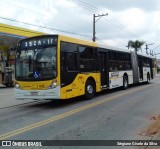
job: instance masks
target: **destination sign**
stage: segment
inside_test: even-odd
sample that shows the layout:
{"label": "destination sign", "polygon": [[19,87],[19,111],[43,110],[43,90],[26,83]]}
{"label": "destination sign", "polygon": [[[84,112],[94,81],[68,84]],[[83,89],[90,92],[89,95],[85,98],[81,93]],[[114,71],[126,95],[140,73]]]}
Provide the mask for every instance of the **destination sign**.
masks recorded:
{"label": "destination sign", "polygon": [[26,49],[31,48],[44,47],[48,46],[52,46],[56,44],[57,44],[57,37],[47,37],[41,38],[43,37],[40,38],[36,37],[38,38],[34,38],[28,39],[30,38],[21,41],[19,44],[19,47],[24,48],[28,48]]}

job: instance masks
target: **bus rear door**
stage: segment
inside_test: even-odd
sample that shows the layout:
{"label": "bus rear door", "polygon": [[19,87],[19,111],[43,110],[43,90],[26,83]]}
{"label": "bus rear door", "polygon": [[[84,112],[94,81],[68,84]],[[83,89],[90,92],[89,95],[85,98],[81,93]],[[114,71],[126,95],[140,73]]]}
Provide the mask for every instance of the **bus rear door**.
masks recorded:
{"label": "bus rear door", "polygon": [[100,66],[101,80],[101,87],[102,89],[110,87],[109,86],[109,79],[108,64],[107,60],[108,58],[108,53],[106,52],[99,52],[99,56]]}

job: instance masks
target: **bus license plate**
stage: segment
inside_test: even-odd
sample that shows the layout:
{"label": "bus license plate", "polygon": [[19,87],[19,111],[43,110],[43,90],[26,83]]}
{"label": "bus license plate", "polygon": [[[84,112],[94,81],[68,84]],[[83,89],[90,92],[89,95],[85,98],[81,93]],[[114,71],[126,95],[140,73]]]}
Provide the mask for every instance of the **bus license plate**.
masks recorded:
{"label": "bus license plate", "polygon": [[33,96],[38,96],[38,92],[31,92],[30,95]]}

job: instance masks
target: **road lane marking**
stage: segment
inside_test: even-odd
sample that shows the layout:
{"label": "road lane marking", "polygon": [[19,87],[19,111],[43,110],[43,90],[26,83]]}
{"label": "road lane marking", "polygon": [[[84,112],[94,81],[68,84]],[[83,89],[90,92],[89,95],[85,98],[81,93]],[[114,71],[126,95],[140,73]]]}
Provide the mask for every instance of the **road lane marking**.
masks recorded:
{"label": "road lane marking", "polygon": [[[15,131],[11,131],[7,133],[0,135],[0,140],[5,140],[12,137],[28,131],[39,127],[44,126],[52,122],[55,122],[56,121],[67,117],[82,111],[96,106],[106,102],[117,98],[120,97],[130,94],[143,89],[150,87],[154,85],[158,85],[156,84],[150,84],[152,85],[143,86],[142,88],[142,86],[135,89],[126,91],[127,92],[120,93],[116,95],[106,98],[102,99],[103,100],[97,101],[95,102],[78,108],[64,113],[53,117],[39,122],[37,122],[33,124],[23,127],[19,129],[13,130]],[[158,84],[160,84],[159,82]]]}

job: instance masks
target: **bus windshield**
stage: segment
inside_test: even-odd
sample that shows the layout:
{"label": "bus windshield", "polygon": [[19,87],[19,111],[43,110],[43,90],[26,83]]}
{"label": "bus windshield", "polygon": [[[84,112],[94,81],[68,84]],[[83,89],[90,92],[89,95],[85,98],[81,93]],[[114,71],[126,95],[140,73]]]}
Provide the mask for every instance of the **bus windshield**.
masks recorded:
{"label": "bus windshield", "polygon": [[18,51],[17,50],[16,59],[16,72],[15,74],[16,80],[33,80],[37,81],[42,80],[47,80],[54,79],[57,75],[57,54],[57,47],[55,46],[51,47],[49,47],[33,49],[22,49]]}

